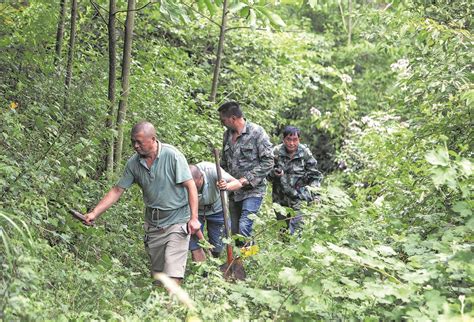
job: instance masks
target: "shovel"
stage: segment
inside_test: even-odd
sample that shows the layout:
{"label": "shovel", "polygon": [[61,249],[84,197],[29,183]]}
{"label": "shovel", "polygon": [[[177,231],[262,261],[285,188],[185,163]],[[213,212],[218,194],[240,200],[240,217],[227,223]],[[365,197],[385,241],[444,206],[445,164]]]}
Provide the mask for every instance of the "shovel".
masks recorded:
{"label": "shovel", "polygon": [[[224,275],[224,279],[230,279],[245,280],[246,274],[240,258],[234,258],[233,253],[232,244],[226,244],[227,261],[220,268]],[[231,232],[229,224],[229,217],[227,205],[226,195],[226,191],[221,190],[220,193],[224,218],[224,224],[227,238],[231,238]],[[217,175],[219,182],[222,178],[222,176],[219,158],[219,152],[218,148],[213,150],[215,159]]]}

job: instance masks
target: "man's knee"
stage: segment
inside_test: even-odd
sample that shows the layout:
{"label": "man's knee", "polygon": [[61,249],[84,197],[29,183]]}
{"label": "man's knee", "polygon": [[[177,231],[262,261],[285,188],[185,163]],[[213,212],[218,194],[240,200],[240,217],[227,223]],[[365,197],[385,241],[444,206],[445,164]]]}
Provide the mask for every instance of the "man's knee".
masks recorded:
{"label": "man's knee", "polygon": [[165,254],[164,263],[165,261],[163,272],[170,277],[176,278],[180,278],[184,277],[184,273],[188,254],[189,240],[190,236],[184,232],[181,228],[181,223],[170,228],[170,232],[166,247]]}

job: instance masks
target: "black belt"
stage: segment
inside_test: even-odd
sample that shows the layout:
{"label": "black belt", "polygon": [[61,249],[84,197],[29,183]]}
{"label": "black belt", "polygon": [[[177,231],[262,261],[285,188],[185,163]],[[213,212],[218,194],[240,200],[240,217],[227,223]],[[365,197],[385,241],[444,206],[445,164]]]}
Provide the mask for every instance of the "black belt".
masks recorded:
{"label": "black belt", "polygon": [[167,211],[161,210],[157,208],[148,208],[147,211],[147,216],[146,216],[151,222],[156,224],[161,220],[162,220],[170,215],[172,211],[176,211],[175,210]]}
{"label": "black belt", "polygon": [[158,221],[163,219],[169,216],[170,212],[166,211],[162,211],[156,208],[155,207],[152,211],[151,216],[152,221]]}

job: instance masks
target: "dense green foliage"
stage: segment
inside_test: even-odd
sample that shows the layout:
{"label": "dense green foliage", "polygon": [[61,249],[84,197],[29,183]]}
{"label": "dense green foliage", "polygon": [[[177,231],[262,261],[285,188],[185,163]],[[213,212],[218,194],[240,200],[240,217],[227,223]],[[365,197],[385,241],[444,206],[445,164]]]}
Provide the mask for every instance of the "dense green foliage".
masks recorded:
{"label": "dense green foliage", "polygon": [[[247,118],[264,126],[276,145],[281,128],[289,123],[301,127],[304,141],[312,148],[326,177],[320,192],[321,202],[304,209],[306,225],[302,235],[281,239],[270,198],[256,219],[255,235],[260,252],[243,260],[249,279],[235,284],[223,280],[218,268],[223,258],[200,264],[190,263],[183,288],[195,303],[190,309],[164,291],[151,286],[142,242],[142,201],[139,189],[134,187],[92,227],[85,227],[71,218],[67,209],[89,210],[117,179],[105,180],[103,139],[114,134],[103,129],[107,115],[107,27],[91,2],[81,2],[72,86],[64,109],[64,87],[65,51],[56,68],[53,63],[59,1],[34,0],[16,4],[0,4],[0,237],[0,320],[65,320],[90,319],[141,320],[342,320],[348,319],[389,320],[471,320],[474,316],[473,193],[473,85],[472,14],[474,5],[464,0],[455,6],[423,1],[385,3],[354,1],[352,43],[346,44],[348,36],[338,1],[285,1],[273,8],[286,23],[284,30],[271,30],[282,23],[262,5],[263,1],[234,3],[233,30],[228,30],[216,104],[208,101],[219,29],[201,14],[191,14],[172,1],[160,1],[136,12],[127,131],[137,120],[148,119],[156,125],[160,140],[178,146],[192,163],[211,159],[209,145],[220,146],[223,131],[215,111],[219,103],[233,98],[243,104]],[[221,1],[198,1],[200,13],[216,16]],[[118,25],[123,25],[125,12],[117,13]],[[125,10],[125,1],[119,1],[120,10]],[[133,151],[126,145],[125,156]],[[107,7],[105,0],[97,5]]]}

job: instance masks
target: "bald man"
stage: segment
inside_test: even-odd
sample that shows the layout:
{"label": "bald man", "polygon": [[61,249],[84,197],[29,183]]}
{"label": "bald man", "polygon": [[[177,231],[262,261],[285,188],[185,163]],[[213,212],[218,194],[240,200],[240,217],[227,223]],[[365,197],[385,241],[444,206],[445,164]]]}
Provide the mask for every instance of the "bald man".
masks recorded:
{"label": "bald man", "polygon": [[151,262],[151,276],[162,272],[179,282],[183,279],[187,258],[187,254],[190,236],[200,229],[200,223],[198,219],[198,196],[196,187],[187,162],[183,154],[171,145],[161,143],[157,138],[154,126],[148,122],[140,122],[133,127],[131,134],[132,145],[136,153],[128,161],[122,177],[117,184],[108,192],[91,212],[86,215],[86,222],[90,224],[118,200],[125,190],[129,188],[133,183],[137,183],[142,189],[144,202],[146,207],[145,212],[144,236],[145,247]]}
{"label": "bald man", "polygon": [[[197,188],[198,194],[198,217],[201,224],[202,231],[207,222],[207,229],[209,241],[213,248],[211,252],[214,257],[219,257],[223,247],[222,237],[224,232],[224,221],[223,208],[220,196],[220,190],[235,191],[240,189],[242,185],[239,181],[227,173],[225,170],[221,169],[222,179],[218,182],[218,176],[215,164],[208,162],[201,162],[195,165],[190,165],[190,170]],[[191,236],[190,247],[193,261],[205,261],[205,254],[199,244],[197,236]]]}

